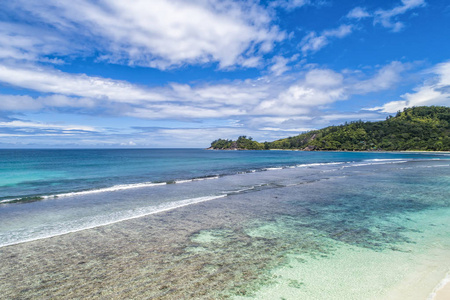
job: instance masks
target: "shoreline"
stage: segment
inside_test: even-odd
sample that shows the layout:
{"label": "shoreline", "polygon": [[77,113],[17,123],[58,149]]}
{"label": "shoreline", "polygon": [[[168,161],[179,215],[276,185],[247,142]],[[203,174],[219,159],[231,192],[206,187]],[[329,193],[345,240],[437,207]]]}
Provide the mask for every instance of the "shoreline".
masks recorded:
{"label": "shoreline", "polygon": [[430,153],[437,153],[450,154],[450,150],[446,151],[423,150],[355,150],[357,151],[349,150],[316,150],[294,149],[281,149],[283,148],[277,149],[251,149],[235,148],[225,149],[203,148],[204,150],[217,151],[287,151],[310,152],[342,152],[347,153],[345,152],[352,153],[425,153],[423,154]]}
{"label": "shoreline", "polygon": [[430,294],[427,300],[446,300],[450,299],[450,273],[447,273],[445,277],[439,282]]}

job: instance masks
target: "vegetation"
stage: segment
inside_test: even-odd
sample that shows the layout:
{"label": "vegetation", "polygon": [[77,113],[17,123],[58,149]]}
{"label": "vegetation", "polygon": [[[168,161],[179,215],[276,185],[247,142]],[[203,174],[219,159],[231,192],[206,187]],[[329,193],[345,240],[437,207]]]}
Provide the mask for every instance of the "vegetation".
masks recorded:
{"label": "vegetation", "polygon": [[261,150],[265,149],[263,144],[260,143],[255,141],[250,137],[247,138],[246,136],[241,136],[235,141],[229,140],[219,139],[211,143],[211,148],[216,149],[225,150]]}
{"label": "vegetation", "polygon": [[272,149],[330,150],[357,151],[368,151],[383,150],[390,151],[413,150],[436,151],[450,151],[450,108],[437,106],[423,106],[405,109],[394,116],[389,116],[385,121],[369,122],[357,121],[338,126],[332,126],[304,133],[296,136],[269,142],[259,143],[245,136],[240,136],[237,141],[218,139],[211,144],[211,149],[242,149],[249,150]]}

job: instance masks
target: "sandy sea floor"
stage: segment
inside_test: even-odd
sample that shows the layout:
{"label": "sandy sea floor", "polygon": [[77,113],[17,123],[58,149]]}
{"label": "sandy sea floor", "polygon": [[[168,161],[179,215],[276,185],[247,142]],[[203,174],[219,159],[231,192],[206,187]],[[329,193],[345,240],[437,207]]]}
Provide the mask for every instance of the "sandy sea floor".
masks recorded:
{"label": "sandy sea floor", "polygon": [[[317,181],[238,194],[140,218],[59,236],[0,248],[0,298],[9,299],[76,298],[109,299],[382,299],[426,299],[450,269],[450,208],[448,204],[448,190],[441,191],[449,181],[448,168],[421,174],[405,165],[404,169],[391,165],[377,166],[377,173],[370,168],[346,171],[342,176],[330,176]],[[449,285],[439,290],[435,299],[446,299]],[[418,180],[433,174],[438,177],[429,179],[427,191]]]}

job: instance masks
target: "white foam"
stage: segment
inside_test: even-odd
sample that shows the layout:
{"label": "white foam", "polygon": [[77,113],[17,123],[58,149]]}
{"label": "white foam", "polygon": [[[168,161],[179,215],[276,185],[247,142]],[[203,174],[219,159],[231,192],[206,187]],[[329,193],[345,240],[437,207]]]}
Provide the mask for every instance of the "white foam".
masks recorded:
{"label": "white foam", "polygon": [[186,199],[168,203],[161,204],[156,206],[145,207],[131,210],[114,213],[108,215],[95,217],[84,223],[86,225],[71,224],[70,222],[63,224],[50,224],[57,228],[66,228],[66,230],[52,231],[54,232],[43,234],[33,238],[27,238],[19,240],[7,241],[0,244],[0,248],[3,247],[37,240],[44,239],[80,231],[94,228],[109,225],[120,222],[138,218],[171,210],[190,205],[226,197],[228,195],[211,195],[213,196],[208,196]]}
{"label": "white foam", "polygon": [[53,195],[47,196],[43,196],[41,197],[45,199],[58,197],[65,197],[78,196],[97,193],[108,192],[113,192],[123,190],[139,188],[158,186],[164,185],[168,184],[164,182],[163,183],[143,182],[145,183],[130,184],[120,185],[116,185],[111,187],[92,190],[89,190],[77,192],[64,193]]}
{"label": "white foam", "polygon": [[365,159],[367,160],[363,160],[365,161],[380,162],[396,161],[402,161],[405,159]]}
{"label": "white foam", "polygon": [[420,166],[423,168],[428,168],[443,167],[449,167],[450,165],[448,164],[444,165],[440,165],[426,166]]}
{"label": "white foam", "polygon": [[446,286],[448,284],[450,284],[450,273],[447,273],[446,275],[433,290],[428,297],[427,300],[432,300],[436,297],[439,290]]}
{"label": "white foam", "polygon": [[225,194],[231,194],[240,193],[246,191],[252,190],[255,189],[256,186],[250,186],[252,187],[236,190],[228,191],[224,191]]}
{"label": "white foam", "polygon": [[328,163],[318,163],[302,164],[296,165],[296,167],[312,167],[317,166],[334,165],[338,165],[343,164],[348,162],[330,162]]}
{"label": "white foam", "polygon": [[190,182],[194,181],[191,179],[187,180],[176,180],[175,183],[178,184]]}
{"label": "white foam", "polygon": [[351,167],[367,166],[374,165],[392,164],[404,163],[409,162],[406,160],[387,160],[383,161],[375,162],[359,163],[351,164],[347,166],[343,166],[344,168]]}
{"label": "white foam", "polygon": [[5,199],[0,201],[0,203],[7,203],[19,200],[22,198],[14,198],[12,199]]}
{"label": "white foam", "polygon": [[[112,192],[131,189],[151,187],[158,186],[162,186],[168,184],[165,182],[158,183],[152,182],[144,182],[142,183],[130,184],[116,185],[109,187],[82,191],[74,192],[63,193],[59,194],[49,195],[35,196],[44,199],[60,198],[67,197],[82,196],[92,194],[107,192]],[[191,182],[195,181],[210,180],[219,178],[219,176],[212,176],[210,177],[197,178],[186,180],[180,180],[174,182],[177,184]],[[25,196],[22,198],[14,198],[1,200],[0,203],[9,203],[14,201],[18,201],[24,198],[28,198]]]}
{"label": "white foam", "polygon": [[191,181],[199,181],[206,180],[219,179],[219,176],[212,176],[210,177],[195,178]]}

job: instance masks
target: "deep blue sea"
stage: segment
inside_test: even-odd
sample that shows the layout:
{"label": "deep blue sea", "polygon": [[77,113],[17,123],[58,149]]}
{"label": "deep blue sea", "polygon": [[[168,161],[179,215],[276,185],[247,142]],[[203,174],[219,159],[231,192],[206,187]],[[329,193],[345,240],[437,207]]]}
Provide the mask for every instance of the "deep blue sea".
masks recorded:
{"label": "deep blue sea", "polygon": [[90,285],[100,277],[104,297],[172,299],[189,298],[222,299],[419,299],[433,299],[433,289],[441,280],[448,281],[450,237],[450,153],[254,151],[215,151],[199,149],[101,149],[95,150],[0,150],[0,278],[7,278],[0,287],[10,298],[43,298],[53,295],[57,298],[98,297],[98,285]]}

